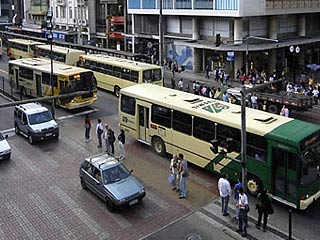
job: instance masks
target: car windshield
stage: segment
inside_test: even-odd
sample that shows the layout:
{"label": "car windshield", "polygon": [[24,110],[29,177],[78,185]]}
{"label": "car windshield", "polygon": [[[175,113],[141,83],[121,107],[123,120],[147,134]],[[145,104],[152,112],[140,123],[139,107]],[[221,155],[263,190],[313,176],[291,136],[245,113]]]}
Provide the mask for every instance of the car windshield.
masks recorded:
{"label": "car windshield", "polygon": [[108,184],[120,181],[121,180],[128,177],[130,174],[130,172],[121,164],[112,168],[104,170],[103,173],[104,184]]}
{"label": "car windshield", "polygon": [[44,111],[46,112],[37,113],[29,115],[28,117],[30,125],[38,124],[50,121],[53,119],[51,113],[48,111]]}

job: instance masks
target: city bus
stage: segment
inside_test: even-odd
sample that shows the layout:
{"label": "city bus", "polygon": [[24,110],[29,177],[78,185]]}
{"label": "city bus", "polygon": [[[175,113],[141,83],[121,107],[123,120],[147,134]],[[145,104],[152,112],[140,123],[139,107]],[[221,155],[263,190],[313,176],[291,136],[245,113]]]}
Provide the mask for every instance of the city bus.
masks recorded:
{"label": "city bus", "polygon": [[[119,122],[120,128],[137,140],[149,145],[160,155],[182,153],[188,161],[217,174],[227,173],[231,180],[236,181],[241,175],[241,106],[176,90],[149,84],[141,84],[121,89],[119,100]],[[246,120],[247,180],[246,185],[249,192],[255,194],[263,188],[267,188],[276,200],[297,209],[303,210],[320,197],[320,125],[313,124],[250,108],[246,108]],[[217,143],[218,152],[213,150],[213,142]]]}
{"label": "city bus", "polygon": [[[69,48],[53,45],[52,48],[52,56],[54,61],[61,62],[67,64],[67,65],[76,66],[80,56],[81,55],[85,54],[85,51]],[[51,50],[50,45],[37,45],[35,48],[35,57],[50,59],[51,59]]]}
{"label": "city bus", "polygon": [[39,42],[31,40],[23,39],[8,39],[7,44],[7,54],[9,59],[11,60],[23,58],[30,58],[34,57],[34,53],[35,47],[39,45],[43,45],[44,43]]}
{"label": "city bus", "polygon": [[20,91],[22,95],[35,97],[52,96],[52,85],[54,90],[54,95],[58,95],[81,91],[90,91],[90,93],[80,96],[58,99],[57,104],[62,107],[68,109],[74,109],[90,105],[97,100],[97,96],[96,81],[93,72],[89,70],[60,63],[53,62],[52,84],[50,80],[51,72],[51,62],[50,60],[35,58],[24,58],[20,59],[9,61],[9,74],[10,84],[16,89]]}
{"label": "city bus", "polygon": [[87,55],[80,55],[79,66],[89,69],[93,71],[97,79],[97,83],[99,88],[114,92],[114,93],[118,98],[120,89],[137,84],[142,83],[150,83],[158,85],[163,86],[163,76],[161,67],[159,66],[143,63],[121,58],[118,58],[100,54],[91,54]]}

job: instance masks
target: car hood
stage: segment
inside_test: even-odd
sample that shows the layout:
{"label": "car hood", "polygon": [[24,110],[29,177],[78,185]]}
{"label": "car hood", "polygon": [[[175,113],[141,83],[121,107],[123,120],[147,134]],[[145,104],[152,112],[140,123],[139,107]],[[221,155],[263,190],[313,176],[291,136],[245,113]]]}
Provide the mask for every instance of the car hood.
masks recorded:
{"label": "car hood", "polygon": [[5,140],[1,140],[0,143],[0,152],[2,152],[6,150],[10,150],[11,149],[7,141]]}
{"label": "car hood", "polygon": [[50,128],[55,127],[53,128],[57,127],[57,122],[56,124],[55,120],[52,120],[47,122],[36,124],[31,125],[29,126],[33,129],[31,130],[41,130]]}
{"label": "car hood", "polygon": [[136,194],[144,188],[143,186],[134,176],[130,175],[130,176],[117,182],[105,185],[105,188],[110,192],[118,199],[128,198],[129,197]]}

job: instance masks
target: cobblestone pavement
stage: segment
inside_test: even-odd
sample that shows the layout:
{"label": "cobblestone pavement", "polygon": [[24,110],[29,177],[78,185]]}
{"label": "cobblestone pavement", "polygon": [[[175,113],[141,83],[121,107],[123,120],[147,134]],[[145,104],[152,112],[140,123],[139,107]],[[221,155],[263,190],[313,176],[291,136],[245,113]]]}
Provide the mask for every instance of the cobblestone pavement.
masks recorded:
{"label": "cobblestone pavement", "polygon": [[[144,184],[146,188],[147,195],[143,203],[113,214],[108,212],[103,202],[89,191],[81,189],[78,173],[81,160],[85,157],[101,152],[96,146],[96,138],[89,143],[84,142],[82,118],[73,118],[60,121],[60,130],[61,134],[59,140],[42,143],[31,146],[24,137],[11,134],[10,141],[12,149],[12,160],[0,162],[0,239],[138,239],[149,234],[211,201],[215,193],[216,184],[211,175],[196,167],[190,169],[191,175],[188,181],[189,197],[184,200],[178,199],[178,193],[171,191],[168,185],[168,170],[169,160],[158,156],[153,153],[150,147],[141,144],[128,137],[126,147],[128,156],[125,163]],[[103,119],[118,133],[116,114]],[[91,136],[95,137],[92,129]],[[95,118],[91,121],[95,124]]]}

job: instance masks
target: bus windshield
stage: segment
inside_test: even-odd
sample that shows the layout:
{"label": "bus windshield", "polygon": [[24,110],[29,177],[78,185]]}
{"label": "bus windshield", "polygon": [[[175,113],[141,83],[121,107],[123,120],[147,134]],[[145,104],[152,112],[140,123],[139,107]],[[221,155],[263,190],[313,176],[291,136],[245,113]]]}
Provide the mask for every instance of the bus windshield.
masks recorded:
{"label": "bus windshield", "polygon": [[[78,91],[93,90],[96,88],[96,81],[92,72],[84,72],[86,73],[81,73],[79,77],[79,75],[74,75],[70,77],[70,81],[71,87],[74,91]],[[80,76],[80,80],[79,78]]]}
{"label": "bus windshield", "polygon": [[319,171],[320,163],[320,141],[318,144],[312,147],[307,149],[302,153],[301,160],[302,164],[301,169],[301,185],[309,185],[313,183],[317,180],[319,179],[320,169]]}
{"label": "bus windshield", "polygon": [[150,83],[154,82],[161,81],[161,69],[150,69],[148,70],[144,70],[143,73],[143,82],[146,83]]}

